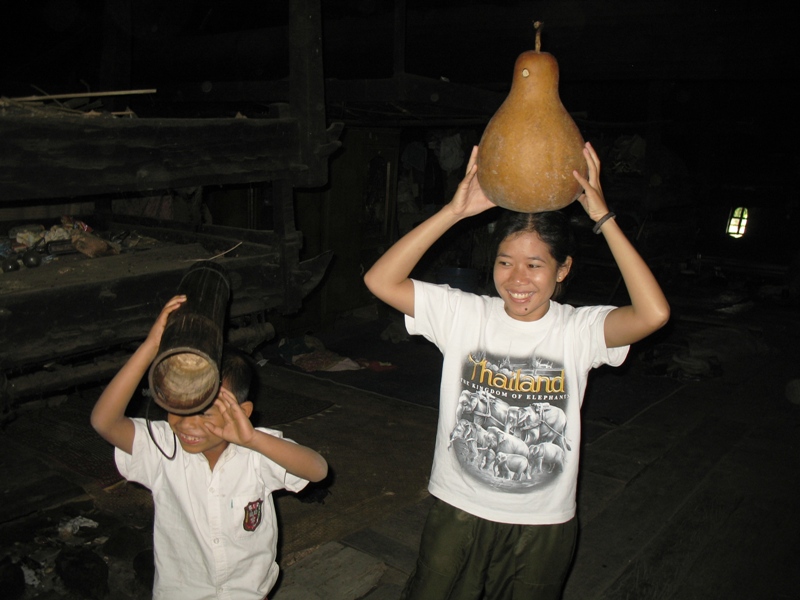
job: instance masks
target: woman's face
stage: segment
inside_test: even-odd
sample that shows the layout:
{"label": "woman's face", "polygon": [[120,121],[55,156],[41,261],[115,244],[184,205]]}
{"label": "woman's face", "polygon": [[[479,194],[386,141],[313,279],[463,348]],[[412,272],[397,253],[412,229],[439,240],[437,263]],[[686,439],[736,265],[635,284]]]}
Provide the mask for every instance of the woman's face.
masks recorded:
{"label": "woman's face", "polygon": [[544,316],[549,308],[549,302],[554,293],[557,283],[563,280],[569,271],[572,261],[569,256],[563,265],[558,265],[549,248],[535,232],[519,232],[507,237],[499,246],[494,265],[494,284],[499,295],[503,300],[506,313],[514,319],[524,321],[535,321]]}

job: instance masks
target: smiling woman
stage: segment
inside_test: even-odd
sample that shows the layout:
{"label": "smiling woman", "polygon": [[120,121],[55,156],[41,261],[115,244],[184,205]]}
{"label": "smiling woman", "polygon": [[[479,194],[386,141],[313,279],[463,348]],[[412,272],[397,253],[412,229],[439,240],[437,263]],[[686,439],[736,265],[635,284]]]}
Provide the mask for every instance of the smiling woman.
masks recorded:
{"label": "smiling woman", "polygon": [[[571,174],[583,190],[577,199],[606,241],[627,287],[632,304],[620,307],[601,305],[575,307],[557,302],[554,297],[571,270],[574,243],[567,214],[555,211],[528,214],[507,210],[494,226],[499,244],[492,274],[499,299],[411,279],[411,272],[436,241],[458,223],[495,207],[481,187],[477,159],[483,148],[474,147],[465,174],[449,204],[405,235],[377,260],[363,278],[369,289],[380,299],[404,314],[408,332],[431,340],[443,354],[439,404],[439,424],[429,490],[437,499],[425,524],[418,560],[401,597],[406,600],[451,596],[466,597],[513,595],[558,598],[567,575],[577,534],[576,500],[580,439],[579,421],[589,371],[602,365],[620,366],[630,346],[666,324],[670,308],[652,273],[610,214],[600,184],[600,159],[589,143],[582,149],[590,177],[584,178],[576,169]],[[509,549],[474,542],[479,539],[510,540],[522,572],[507,561]]]}
{"label": "smiling woman", "polygon": [[[503,267],[500,262],[508,262],[508,258],[500,260],[511,251],[519,253],[518,261],[528,266],[530,270],[549,266],[553,272],[553,287],[551,291],[553,299],[561,298],[571,273],[572,261],[577,251],[576,240],[567,213],[559,211],[550,211],[534,213],[522,213],[510,211],[504,213],[495,225],[492,236],[492,246],[497,249],[494,270],[495,284],[497,288],[498,267],[501,275],[507,273],[502,279],[507,279],[508,267]],[[525,240],[517,239],[524,234],[530,237]]]}
{"label": "smiling woman", "polygon": [[513,234],[505,238],[499,247],[493,273],[495,288],[503,301],[506,313],[513,318],[524,321],[534,321],[540,319],[548,311],[550,299],[554,296],[558,283],[562,282],[569,273],[572,261],[570,256],[562,263],[557,262],[548,246],[541,238],[538,233],[521,231]]}

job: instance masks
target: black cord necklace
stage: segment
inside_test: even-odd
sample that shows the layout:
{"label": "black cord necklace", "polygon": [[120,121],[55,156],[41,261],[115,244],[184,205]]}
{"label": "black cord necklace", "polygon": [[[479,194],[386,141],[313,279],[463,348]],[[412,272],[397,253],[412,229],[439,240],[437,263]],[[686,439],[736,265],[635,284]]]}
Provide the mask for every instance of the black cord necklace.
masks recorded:
{"label": "black cord necklace", "polygon": [[149,410],[152,399],[149,396],[145,409],[145,418],[150,438],[162,454],[165,457],[169,460],[173,460],[175,458],[177,450],[177,440],[174,430],[173,433],[173,451],[171,455],[168,455],[162,448],[156,440],[153,433],[150,419],[149,418]]}

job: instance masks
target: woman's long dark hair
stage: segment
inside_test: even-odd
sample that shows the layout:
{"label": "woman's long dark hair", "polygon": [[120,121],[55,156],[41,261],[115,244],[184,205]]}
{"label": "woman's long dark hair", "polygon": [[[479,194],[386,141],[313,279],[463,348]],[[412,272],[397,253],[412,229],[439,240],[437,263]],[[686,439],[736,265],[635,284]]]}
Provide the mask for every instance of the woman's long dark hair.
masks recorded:
{"label": "woman's long dark hair", "polygon": [[[534,213],[525,213],[505,210],[496,222],[493,234],[492,245],[496,257],[500,244],[510,236],[523,232],[536,233],[548,247],[551,254],[559,266],[563,265],[569,257],[575,257],[577,250],[576,239],[571,225],[569,216],[563,211],[550,211]],[[572,271],[566,277],[562,282],[557,282],[553,297],[555,299],[561,296]]]}

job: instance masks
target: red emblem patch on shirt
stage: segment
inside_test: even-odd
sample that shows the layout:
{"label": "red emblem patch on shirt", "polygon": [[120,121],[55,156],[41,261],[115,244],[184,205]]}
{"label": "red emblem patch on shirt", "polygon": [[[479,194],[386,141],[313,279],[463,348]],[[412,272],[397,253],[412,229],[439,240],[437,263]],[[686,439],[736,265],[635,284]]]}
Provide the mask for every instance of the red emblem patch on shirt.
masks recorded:
{"label": "red emblem patch on shirt", "polygon": [[262,521],[262,512],[263,500],[259,500],[251,502],[245,506],[244,511],[243,528],[247,531],[255,531]]}

